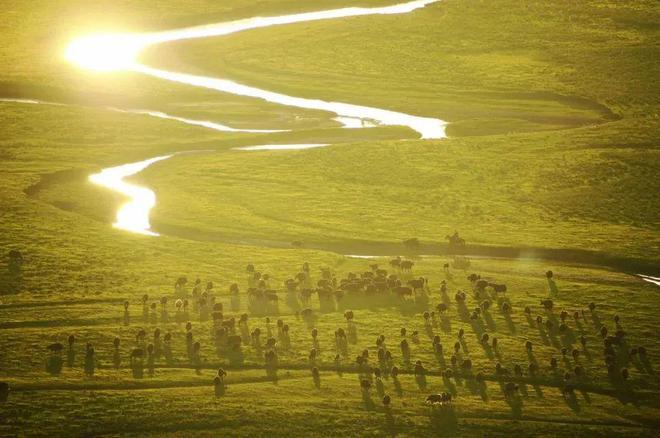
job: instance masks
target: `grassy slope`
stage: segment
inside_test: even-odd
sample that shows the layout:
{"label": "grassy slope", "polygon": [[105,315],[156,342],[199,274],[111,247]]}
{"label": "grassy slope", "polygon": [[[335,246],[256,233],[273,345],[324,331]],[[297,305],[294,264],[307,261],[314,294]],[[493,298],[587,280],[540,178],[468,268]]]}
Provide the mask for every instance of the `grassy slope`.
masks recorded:
{"label": "grassy slope", "polygon": [[[199,40],[161,46],[147,56],[147,62],[213,75],[220,74],[252,85],[296,95],[348,101],[443,118],[453,122],[449,131],[467,134],[501,133],[485,137],[463,137],[440,142],[363,142],[339,148],[282,154],[268,153],[191,157],[150,168],[141,178],[163,192],[154,218],[157,222],[220,232],[227,235],[265,238],[276,233],[284,239],[313,241],[358,238],[395,241],[413,236],[434,242],[458,227],[470,241],[492,244],[594,249],[625,256],[660,258],[658,235],[660,223],[658,174],[660,161],[656,145],[658,96],[652,79],[657,73],[654,19],[658,13],[656,5],[648,3],[553,3],[529,5],[502,1],[485,7],[479,3],[446,1],[404,17],[363,17],[258,30],[223,38]],[[196,176],[194,209],[179,209],[179,200],[191,196],[183,181]],[[601,123],[571,130],[524,133],[532,122],[534,130]]]}
{"label": "grassy slope", "polygon": [[[166,293],[176,277],[183,273],[214,280],[223,292],[231,281],[241,281],[244,264],[253,260],[279,284],[306,259],[316,266],[332,266],[340,272],[364,269],[367,263],[321,252],[266,249],[168,238],[150,239],[113,230],[107,225],[108,203],[118,201],[109,195],[73,183],[48,185],[37,199],[27,197],[23,190],[39,181],[42,174],[80,168],[82,175],[106,166],[203,145],[221,148],[251,140],[246,136],[229,136],[155,120],[88,109],[0,104],[2,118],[0,193],[0,253],[19,247],[26,255],[21,294],[0,296],[0,379],[10,381],[17,390],[1,408],[0,433],[50,434],[66,432],[70,435],[131,430],[140,435],[174,433],[211,435],[225,427],[228,433],[254,436],[267,427],[276,435],[325,433],[386,435],[392,430],[384,412],[363,409],[353,373],[340,378],[324,372],[321,392],[315,389],[306,371],[281,371],[278,387],[258,383],[263,371],[230,371],[228,396],[216,401],[208,384],[211,370],[198,377],[189,370],[158,370],[155,378],[137,384],[125,371],[100,370],[94,380],[82,379],[79,366],[56,380],[43,373],[44,345],[75,333],[81,342],[95,343],[101,364],[107,364],[110,339],[120,334],[126,353],[139,326],[155,327],[140,320],[137,300],[144,292],[155,298]],[[520,309],[545,297],[545,284],[540,274],[550,267],[560,274],[558,306],[573,309],[596,300],[602,320],[611,328],[611,316],[618,311],[633,345],[647,344],[653,364],[660,360],[655,330],[658,325],[652,286],[621,274],[541,263],[477,260],[473,269],[510,284],[517,333],[510,332],[500,314],[494,314],[505,363],[524,362],[523,340],[534,340],[540,364],[557,354],[556,347],[543,345],[538,333],[527,326]],[[456,409],[461,434],[478,436],[516,432],[552,435],[633,433],[650,435],[658,417],[657,410],[640,398],[640,406],[623,405],[613,397],[590,393],[588,400],[579,396],[580,412],[569,409],[555,388],[542,386],[542,398],[529,386],[521,421],[514,419],[496,383],[488,384],[488,403],[459,385]],[[126,78],[103,83],[97,78],[85,84],[69,81],[75,73],[58,69],[34,54],[59,52],[46,49],[58,39],[37,38],[41,45],[27,45],[28,40],[54,22],[54,15],[75,9],[31,8],[25,1],[0,12],[13,14],[11,32],[3,32],[2,57],[8,60],[2,83],[28,92],[58,89],[57,96],[70,95],[77,86],[82,96],[125,88],[131,102],[143,102],[158,85]],[[429,378],[430,388],[420,393],[411,377],[402,377],[403,396],[394,396],[393,413],[396,431],[416,436],[436,434],[420,400],[429,392],[447,389],[437,378]],[[359,343],[351,347],[351,355],[371,346],[376,335],[385,332],[394,351],[399,327],[422,328],[421,317],[392,309],[377,311],[358,310]],[[328,158],[350,165],[352,145],[344,147],[349,154],[340,156],[341,148],[276,157],[264,152],[248,162],[244,153],[231,156],[237,173],[247,164],[251,172],[263,172],[263,166],[276,163],[286,177],[288,161],[313,159],[315,172],[328,172],[322,177],[345,178],[338,168],[326,166]],[[308,327],[281,308],[293,331],[295,350],[284,354],[285,364],[299,369],[309,349]],[[157,105],[175,105],[213,97],[169,86]],[[432,143],[363,144],[374,155],[387,151],[439,149]],[[657,400],[658,380],[632,367],[632,385],[652,393],[639,396]],[[318,323],[323,345],[330,345],[332,331],[344,323],[339,312],[322,316]],[[188,24],[209,18],[179,6],[162,10],[174,18],[166,24]],[[154,11],[135,2],[113,2],[120,17],[145,17]],[[195,322],[195,334],[202,342],[208,367],[218,366],[205,325]],[[418,261],[415,274],[429,275],[436,288],[443,260]],[[490,372],[493,366],[469,331],[470,354],[478,368]],[[186,156],[177,168],[158,167],[165,172],[197,175],[196,171],[207,166]],[[438,369],[425,336],[412,352],[434,370]],[[589,376],[604,388],[609,388],[598,359],[586,364]],[[132,300],[131,326],[121,326],[120,301]],[[175,332],[177,358],[182,361],[182,326],[157,322]],[[437,330],[448,348],[462,323],[452,314],[451,334]],[[469,149],[480,164],[479,148],[467,144],[439,143],[450,150]],[[599,132],[589,129],[581,132],[603,144]],[[631,128],[618,138],[630,141],[639,130]],[[180,388],[135,390],[139,385],[156,387],[174,385]],[[297,2],[281,2],[282,10],[295,10]],[[625,253],[636,254],[640,247],[635,239]],[[154,166],[153,179],[160,188],[162,174]],[[465,287],[464,272],[450,288]],[[255,352],[246,347],[248,362],[258,362]],[[597,342],[592,326],[585,327],[591,343]],[[333,355],[325,346],[321,358],[326,364]],[[359,170],[352,173],[355,179],[372,177]],[[270,202],[271,192],[257,196],[260,202]],[[305,227],[318,237],[318,225]],[[262,223],[264,229],[278,229],[271,223]],[[245,399],[256,399],[260,402],[246,406]],[[613,152],[620,152],[614,143],[606,145]],[[251,221],[251,214],[233,220]],[[528,137],[518,138],[521,145],[530,142]],[[106,7],[96,9],[111,18]],[[386,382],[387,392],[394,392],[391,382]],[[69,212],[48,204],[57,202]],[[243,16],[243,8],[235,9],[236,16]],[[573,136],[560,141],[572,144]],[[7,291],[3,272],[2,292]]]}

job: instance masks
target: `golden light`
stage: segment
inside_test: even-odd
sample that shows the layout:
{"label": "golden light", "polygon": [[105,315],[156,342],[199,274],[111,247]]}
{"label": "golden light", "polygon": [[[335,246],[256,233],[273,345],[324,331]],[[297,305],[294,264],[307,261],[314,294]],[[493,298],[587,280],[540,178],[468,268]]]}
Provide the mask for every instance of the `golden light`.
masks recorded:
{"label": "golden light", "polygon": [[143,37],[129,34],[101,34],[80,38],[72,41],[66,49],[65,56],[68,61],[82,68],[96,71],[105,72],[125,70],[130,70],[136,63],[137,56],[148,44]]}

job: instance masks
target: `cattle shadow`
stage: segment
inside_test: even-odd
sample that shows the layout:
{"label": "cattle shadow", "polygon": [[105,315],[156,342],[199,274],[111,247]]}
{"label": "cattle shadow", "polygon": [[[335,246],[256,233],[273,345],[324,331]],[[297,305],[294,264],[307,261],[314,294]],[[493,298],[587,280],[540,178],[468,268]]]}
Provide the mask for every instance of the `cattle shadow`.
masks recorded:
{"label": "cattle shadow", "polygon": [[479,383],[479,394],[483,402],[488,402],[490,399],[488,392],[488,388],[487,385],[485,381],[483,381]]}
{"label": "cattle shadow", "polygon": [[425,390],[427,387],[427,380],[425,375],[423,374],[418,374],[415,376],[415,380],[420,390]]}
{"label": "cattle shadow", "polygon": [[232,294],[231,296],[230,303],[230,307],[233,312],[238,312],[240,309],[241,303],[241,299],[239,294]]}
{"label": "cattle shadow", "polygon": [[375,383],[376,391],[380,399],[381,398],[385,395],[384,385],[382,379],[378,378],[377,378]]}
{"label": "cattle shadow", "polygon": [[536,396],[541,399],[545,398],[544,397],[544,396],[541,385],[537,382],[533,382],[532,385],[535,391]]}
{"label": "cattle shadow", "polygon": [[533,352],[534,351],[528,350],[527,352],[527,356],[530,363],[532,363],[536,365],[538,365],[538,362]]}
{"label": "cattle shadow", "polygon": [[469,355],[469,349],[465,339],[463,338],[462,337],[459,341],[459,342],[464,353]]}
{"label": "cattle shadow", "polygon": [[508,312],[504,312],[503,315],[507,328],[512,335],[516,335],[517,332],[515,324],[512,319],[511,316]]}
{"label": "cattle shadow", "polygon": [[403,395],[403,389],[401,383],[399,379],[395,377],[393,377],[392,380],[393,385],[394,385],[395,391],[399,397]]}
{"label": "cattle shadow", "polygon": [[371,411],[375,409],[375,405],[371,397],[371,395],[369,391],[363,390],[362,393],[362,401],[364,406],[366,410]]}
{"label": "cattle shadow", "polygon": [[385,406],[384,408],[385,418],[385,428],[389,435],[393,437],[397,435],[397,428],[395,422],[394,416],[393,416],[391,408],[389,406]]}
{"label": "cattle shadow", "polygon": [[493,350],[491,346],[486,342],[481,342],[480,340],[480,344],[481,344],[484,351],[484,352],[489,360],[493,360],[495,358]]}
{"label": "cattle shadow", "polygon": [[452,406],[443,406],[438,408],[432,407],[429,414],[430,424],[431,429],[434,436],[455,436],[458,432],[458,418]]}
{"label": "cattle shadow", "polygon": [[351,322],[347,326],[347,338],[349,343],[353,345],[357,344],[358,342],[358,336],[356,324]]}
{"label": "cattle shadow", "polygon": [[511,409],[511,413],[512,417],[517,419],[522,417],[523,409],[523,402],[520,396],[505,396],[505,400]]}
{"label": "cattle shadow", "polygon": [[457,394],[457,388],[456,386],[450,379],[443,375],[443,384],[447,389],[452,396],[456,396]]}
{"label": "cattle shadow", "polygon": [[536,326],[535,321],[534,321],[529,313],[525,313],[526,320],[530,328],[534,328]]}
{"label": "cattle shadow", "polygon": [[446,315],[443,314],[441,317],[441,330],[446,334],[447,334],[451,333],[452,327],[451,323],[451,319]]}
{"label": "cattle shadow", "polygon": [[484,320],[486,324],[486,326],[489,332],[496,332],[497,328],[497,326],[490,312],[486,311],[485,311],[483,312],[482,312]]}
{"label": "cattle shadow", "polygon": [[121,364],[121,358],[120,353],[118,349],[116,349],[113,351],[112,362],[113,366],[115,369],[119,369]]}
{"label": "cattle shadow", "polygon": [[568,391],[564,390],[563,392],[562,390],[562,395],[565,402],[571,409],[571,410],[577,414],[580,413],[581,409],[579,402],[576,395],[574,391]]}
{"label": "cattle shadow", "polygon": [[277,384],[278,380],[278,375],[277,368],[274,366],[267,366],[265,370],[266,371],[266,375],[268,380],[275,384]]}
{"label": "cattle shadow", "polygon": [[644,357],[640,357],[640,361],[646,371],[649,375],[654,375],[655,373],[654,369],[650,361],[647,356],[642,356]]}

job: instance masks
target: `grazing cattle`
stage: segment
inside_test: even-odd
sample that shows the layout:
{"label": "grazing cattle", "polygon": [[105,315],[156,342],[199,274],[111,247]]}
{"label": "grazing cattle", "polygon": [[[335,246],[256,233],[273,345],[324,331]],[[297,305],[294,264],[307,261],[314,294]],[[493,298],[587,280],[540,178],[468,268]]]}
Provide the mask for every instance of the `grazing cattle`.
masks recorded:
{"label": "grazing cattle", "polygon": [[231,318],[227,320],[223,320],[221,323],[223,328],[233,331],[235,328],[235,318]]}
{"label": "grazing cattle", "polygon": [[407,284],[414,290],[422,290],[425,288],[426,282],[424,278],[420,278],[418,279],[413,279],[408,281]]}
{"label": "grazing cattle", "polygon": [[504,389],[504,394],[506,399],[511,398],[518,394],[517,393],[519,388],[518,385],[512,382],[509,382],[505,384]]}
{"label": "grazing cattle", "polygon": [[413,292],[412,288],[403,286],[400,286],[395,288],[394,287],[393,291],[398,297],[404,299],[402,298],[412,297],[413,293]]}
{"label": "grazing cattle", "polygon": [[400,269],[404,271],[410,271],[414,265],[414,262],[408,260],[404,260],[400,262]]}
{"label": "grazing cattle", "polygon": [[271,349],[275,348],[277,341],[275,338],[269,338],[266,342],[265,346],[267,349]]}
{"label": "grazing cattle", "polygon": [[320,288],[326,288],[331,286],[331,283],[329,279],[322,279],[317,282],[317,287]]}
{"label": "grazing cattle", "polygon": [[242,340],[241,336],[237,335],[232,335],[227,338],[227,345],[232,349],[236,350],[240,348],[242,341]]}
{"label": "grazing cattle", "polygon": [[59,343],[54,343],[49,345],[47,348],[50,351],[54,353],[58,353],[62,351],[64,347],[61,343],[57,342]]}
{"label": "grazing cattle", "polygon": [[440,393],[428,395],[426,398],[425,403],[433,407],[440,406],[440,407],[450,405],[452,400],[452,394],[445,392]]}
{"label": "grazing cattle", "polygon": [[0,382],[0,402],[6,402],[8,398],[10,389],[9,384],[6,382]]}
{"label": "grazing cattle", "polygon": [[507,291],[507,288],[505,284],[501,284],[489,283],[488,286],[490,286],[496,294],[497,293],[503,293]]}
{"label": "grazing cattle", "polygon": [[362,273],[361,272],[360,277],[363,279],[369,280],[373,279],[375,275],[374,273],[370,271],[367,271]]}
{"label": "grazing cattle", "polygon": [[388,271],[384,269],[378,269],[375,271],[377,276],[382,278],[387,277]]}
{"label": "grazing cattle", "polygon": [[480,279],[475,282],[474,287],[477,291],[482,292],[484,291],[486,287],[488,287],[490,283],[483,279]]}
{"label": "grazing cattle", "polygon": [[403,245],[407,248],[411,250],[418,249],[420,245],[419,239],[415,238],[411,238],[409,239],[403,240]]}
{"label": "grazing cattle", "polygon": [[465,239],[461,238],[456,230],[453,235],[449,235],[445,236],[446,240],[448,240],[450,249],[462,248],[465,247],[466,243]]}
{"label": "grazing cattle", "polygon": [[183,276],[182,276],[178,278],[175,283],[175,287],[176,289],[180,289],[184,287],[187,283],[188,281],[187,277]]}
{"label": "grazing cattle", "polygon": [[400,267],[402,261],[401,257],[397,257],[394,259],[390,260],[389,264],[394,268],[400,268]]}
{"label": "grazing cattle", "polygon": [[455,300],[460,303],[461,303],[465,302],[466,298],[466,294],[465,293],[461,291],[457,291],[457,292],[455,295]]}
{"label": "grazing cattle", "polygon": [[360,383],[361,388],[364,392],[368,392],[369,391],[371,387],[371,383],[370,381],[366,379],[362,379]]}
{"label": "grazing cattle", "polygon": [[300,316],[304,319],[310,319],[313,315],[313,310],[310,308],[305,308],[307,309],[303,309],[300,313]]}
{"label": "grazing cattle", "polygon": [[[474,273],[472,273],[466,278],[472,283],[476,282],[476,281],[481,279],[481,276]],[[448,267],[448,264],[447,265]]]}

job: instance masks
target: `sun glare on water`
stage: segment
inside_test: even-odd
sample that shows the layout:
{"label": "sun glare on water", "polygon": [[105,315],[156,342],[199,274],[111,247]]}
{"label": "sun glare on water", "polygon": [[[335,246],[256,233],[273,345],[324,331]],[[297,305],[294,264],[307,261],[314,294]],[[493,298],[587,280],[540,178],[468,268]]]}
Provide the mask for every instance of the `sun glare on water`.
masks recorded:
{"label": "sun glare on water", "polygon": [[82,68],[102,72],[107,72],[125,70],[131,70],[136,64],[136,60],[141,50],[145,48],[148,43],[142,38],[134,35],[126,34],[103,34],[84,37],[73,40],[66,49],[65,58],[70,62]]}

